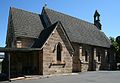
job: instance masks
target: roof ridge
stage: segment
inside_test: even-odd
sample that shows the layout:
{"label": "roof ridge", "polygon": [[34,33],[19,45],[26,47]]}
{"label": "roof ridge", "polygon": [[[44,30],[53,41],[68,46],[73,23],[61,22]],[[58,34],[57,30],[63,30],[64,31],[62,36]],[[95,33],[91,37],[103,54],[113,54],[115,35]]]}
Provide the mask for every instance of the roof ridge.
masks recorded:
{"label": "roof ridge", "polygon": [[94,23],[89,22],[85,20],[78,18],[68,14],[63,13],[65,12],[60,12],[46,7],[44,9],[46,10],[47,9],[54,12],[67,16],[72,18],[76,20],[78,20],[91,24],[95,26]]}
{"label": "roof ridge", "polygon": [[[89,22],[87,22],[83,20],[79,19],[75,17],[73,17],[69,15],[59,12],[56,11],[48,8],[45,8],[44,10],[48,15],[48,17],[51,21],[51,23],[55,23],[56,21],[60,20],[65,27],[65,31],[66,31],[69,37],[71,42],[75,42],[92,45],[94,46],[107,47],[109,48],[110,47],[110,43],[108,41],[109,39],[105,36],[107,35],[102,34],[105,32],[101,33],[103,32],[101,31],[93,24]],[[106,37],[106,40],[105,38]],[[93,41],[94,40],[96,41]]]}
{"label": "roof ridge", "polygon": [[[34,43],[32,47],[33,49],[33,47],[38,48],[42,48],[44,44],[45,44],[47,40],[50,36],[53,31],[58,24],[58,22],[57,22],[53,24],[47,28],[43,29],[41,33],[40,33],[38,38]],[[47,32],[46,33],[46,31],[47,31]],[[38,44],[39,43],[41,44]]]}
{"label": "roof ridge", "polygon": [[13,7],[10,7],[11,10],[13,10],[13,9],[22,11],[27,12],[33,14],[34,14],[41,15],[37,13],[31,11],[31,12],[27,10],[17,8]]}
{"label": "roof ridge", "polygon": [[56,27],[59,22],[58,20],[57,22],[53,24],[48,27],[43,29],[44,30],[46,30],[50,28],[55,25],[56,25]]}

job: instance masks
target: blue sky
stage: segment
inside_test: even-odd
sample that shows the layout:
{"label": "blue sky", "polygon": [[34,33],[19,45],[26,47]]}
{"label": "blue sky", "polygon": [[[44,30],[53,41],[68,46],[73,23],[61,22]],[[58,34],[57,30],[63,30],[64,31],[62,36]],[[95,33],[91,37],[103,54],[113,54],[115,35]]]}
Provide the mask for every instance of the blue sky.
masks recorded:
{"label": "blue sky", "polygon": [[78,18],[81,19],[85,20],[89,22],[93,22],[93,15],[95,10],[97,9],[102,17],[100,17],[102,25],[102,30],[108,37],[113,36],[111,37],[115,37],[119,35],[120,35],[120,31],[119,27],[120,21],[120,0],[0,0],[0,47],[4,47],[5,45],[6,36],[8,20],[9,10],[10,6],[25,10],[37,13],[41,13],[42,8],[45,4],[46,3],[48,8],[64,13]]}

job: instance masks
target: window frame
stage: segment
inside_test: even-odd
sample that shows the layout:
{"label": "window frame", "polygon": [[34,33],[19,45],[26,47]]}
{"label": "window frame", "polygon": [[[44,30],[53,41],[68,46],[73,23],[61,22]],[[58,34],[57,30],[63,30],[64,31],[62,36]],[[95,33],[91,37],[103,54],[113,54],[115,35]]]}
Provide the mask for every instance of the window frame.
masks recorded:
{"label": "window frame", "polygon": [[56,58],[57,62],[61,62],[62,60],[62,46],[60,42],[57,44],[56,51]]}
{"label": "window frame", "polygon": [[88,53],[89,52],[85,51],[85,62],[88,62]]}

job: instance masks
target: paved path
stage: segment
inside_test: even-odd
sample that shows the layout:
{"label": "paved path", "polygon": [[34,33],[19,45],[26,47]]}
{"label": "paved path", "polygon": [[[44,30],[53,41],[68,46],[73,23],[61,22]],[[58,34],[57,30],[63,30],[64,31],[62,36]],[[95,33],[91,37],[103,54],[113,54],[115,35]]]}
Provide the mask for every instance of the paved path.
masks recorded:
{"label": "paved path", "polygon": [[[77,74],[70,75],[58,76],[54,76],[47,78],[38,79],[26,80],[20,80],[10,82],[12,83],[120,83],[120,71],[97,71],[93,72],[88,72]],[[1,83],[9,83],[7,82],[0,82]]]}

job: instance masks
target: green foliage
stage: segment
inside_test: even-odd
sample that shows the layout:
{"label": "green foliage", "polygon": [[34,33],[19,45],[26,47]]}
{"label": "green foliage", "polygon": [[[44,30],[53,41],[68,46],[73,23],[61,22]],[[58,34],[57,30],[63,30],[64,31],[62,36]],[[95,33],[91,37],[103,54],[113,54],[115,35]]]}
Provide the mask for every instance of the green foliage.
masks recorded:
{"label": "green foliage", "polygon": [[114,37],[110,37],[111,43],[112,43],[111,48],[116,54],[116,56],[117,62],[120,62],[120,44],[117,43],[115,38]]}
{"label": "green foliage", "polygon": [[111,47],[113,51],[114,49],[114,52],[117,52],[120,48],[118,43],[117,43],[115,38],[114,37],[110,37],[110,39],[112,44]]}

